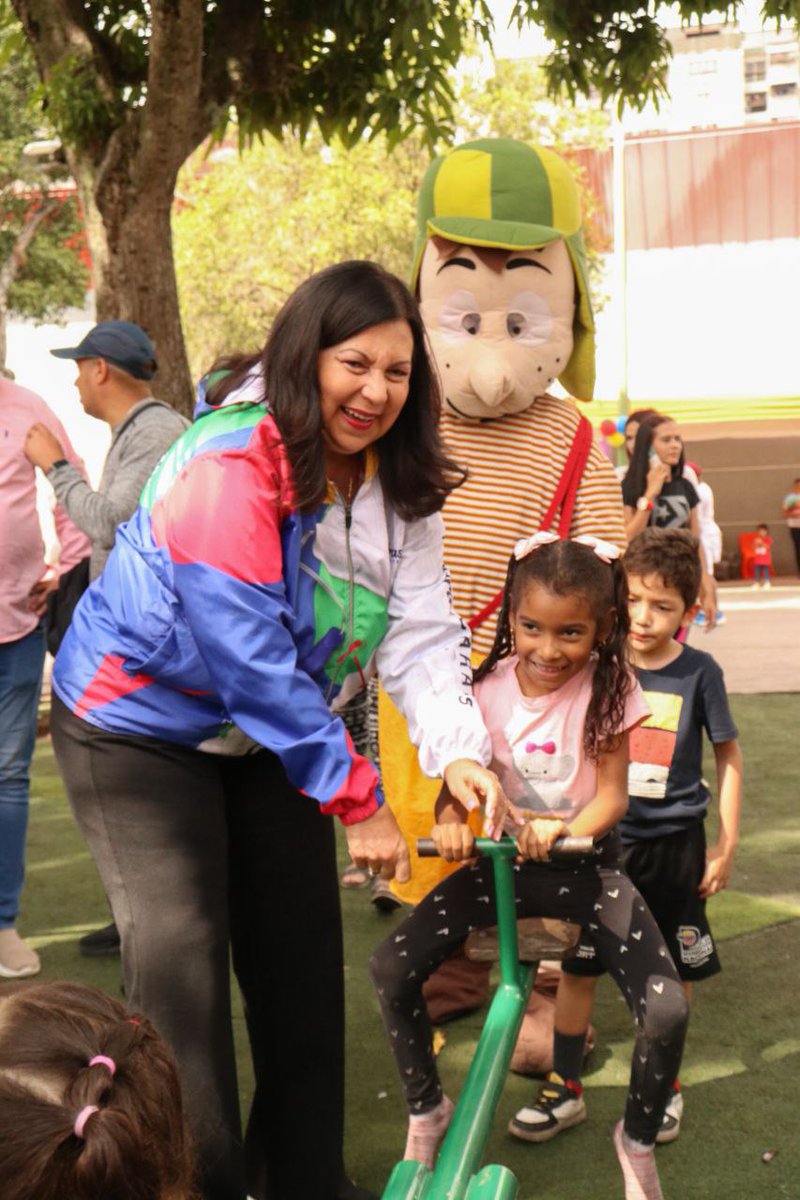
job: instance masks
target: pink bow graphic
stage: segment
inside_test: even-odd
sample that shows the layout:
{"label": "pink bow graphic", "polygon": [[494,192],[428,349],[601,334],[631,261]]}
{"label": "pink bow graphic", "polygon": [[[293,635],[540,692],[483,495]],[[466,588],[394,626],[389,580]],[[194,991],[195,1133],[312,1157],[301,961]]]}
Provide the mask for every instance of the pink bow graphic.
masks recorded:
{"label": "pink bow graphic", "polygon": [[533,742],[529,742],[525,744],[525,751],[528,753],[532,753],[538,750],[542,751],[548,755],[553,755],[556,751],[556,745],[553,741],[549,741],[539,745]]}

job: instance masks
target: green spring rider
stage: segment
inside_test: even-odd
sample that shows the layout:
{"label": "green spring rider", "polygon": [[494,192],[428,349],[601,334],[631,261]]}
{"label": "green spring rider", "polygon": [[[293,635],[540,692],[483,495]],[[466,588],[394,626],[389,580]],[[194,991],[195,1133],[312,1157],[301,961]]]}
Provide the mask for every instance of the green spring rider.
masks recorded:
{"label": "green spring rider", "polygon": [[[467,956],[481,960],[499,960],[500,978],[464,1085],[433,1171],[413,1160],[396,1163],[383,1194],[383,1200],[517,1200],[520,1185],[512,1171],[501,1165],[480,1165],[503,1088],[516,1041],[540,959],[561,958],[576,942],[580,927],[561,922],[546,922],[536,918],[519,922],[522,932],[519,946],[512,867],[518,852],[515,843],[507,837],[498,842],[480,837],[475,844],[476,853],[492,857],[496,888],[497,928],[471,934],[466,947]],[[592,838],[560,838],[552,848],[551,858],[579,857],[592,852]],[[418,854],[425,858],[438,854],[432,839],[419,839]]]}

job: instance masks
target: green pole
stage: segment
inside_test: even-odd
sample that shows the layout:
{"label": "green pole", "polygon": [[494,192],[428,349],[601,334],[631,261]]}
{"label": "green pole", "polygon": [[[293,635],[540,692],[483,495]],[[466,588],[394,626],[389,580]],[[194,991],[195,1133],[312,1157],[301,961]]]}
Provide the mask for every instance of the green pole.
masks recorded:
{"label": "green pole", "polygon": [[433,1175],[422,1191],[423,1200],[464,1200],[473,1175],[478,1171],[496,1110],[507,1077],[508,1069],[537,967],[519,965],[517,954],[517,935],[512,861],[518,853],[515,843],[506,838],[498,844],[489,839],[477,839],[477,852],[491,856],[494,864],[501,981],[494,997],[452,1121],[440,1151]]}

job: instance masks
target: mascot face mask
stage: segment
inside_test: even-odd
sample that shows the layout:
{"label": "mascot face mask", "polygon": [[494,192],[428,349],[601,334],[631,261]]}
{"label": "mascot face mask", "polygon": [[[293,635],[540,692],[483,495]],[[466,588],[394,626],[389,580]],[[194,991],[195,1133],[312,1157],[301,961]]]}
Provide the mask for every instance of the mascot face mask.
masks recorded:
{"label": "mascot face mask", "polygon": [[446,408],[455,418],[485,420],[526,410],[558,378],[571,394],[591,399],[594,380],[594,326],[589,302],[578,190],[566,164],[551,151],[507,139],[485,139],[458,148],[431,163],[420,194],[414,276],[424,320],[441,378]]}
{"label": "mascot face mask", "polygon": [[539,249],[525,251],[481,250],[436,239],[427,242],[420,270],[421,310],[441,377],[446,407],[455,415],[467,419],[479,419],[524,411],[543,393],[568,362],[573,351],[574,275],[564,241],[559,240]]}

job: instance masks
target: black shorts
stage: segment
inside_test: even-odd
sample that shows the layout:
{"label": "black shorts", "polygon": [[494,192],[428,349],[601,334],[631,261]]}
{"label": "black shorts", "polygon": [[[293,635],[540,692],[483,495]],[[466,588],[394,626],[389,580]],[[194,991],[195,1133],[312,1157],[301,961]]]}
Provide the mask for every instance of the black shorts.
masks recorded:
{"label": "black shorts", "polygon": [[[699,823],[686,830],[652,839],[642,839],[623,847],[623,863],[626,872],[645,900],[663,935],[682,981],[693,981],[709,977],[722,970],[706,915],[706,902],[697,892],[705,870],[706,846],[704,825]],[[583,976],[598,976],[605,973],[590,938],[584,930],[574,954],[562,963],[565,973]]]}

